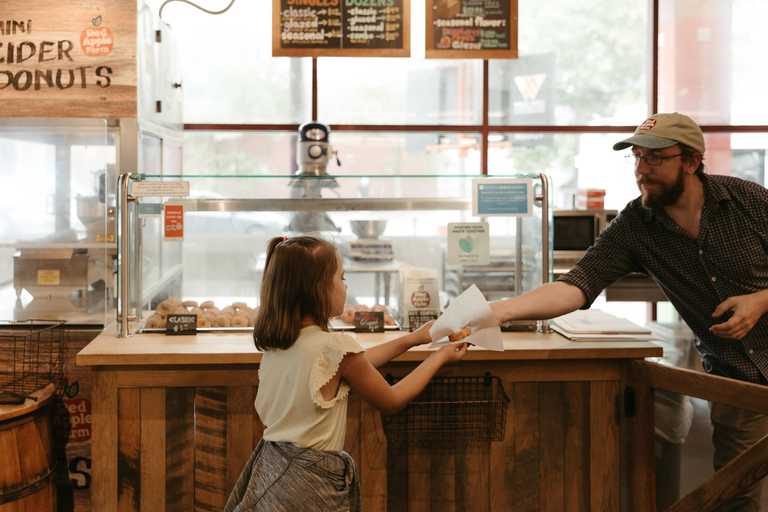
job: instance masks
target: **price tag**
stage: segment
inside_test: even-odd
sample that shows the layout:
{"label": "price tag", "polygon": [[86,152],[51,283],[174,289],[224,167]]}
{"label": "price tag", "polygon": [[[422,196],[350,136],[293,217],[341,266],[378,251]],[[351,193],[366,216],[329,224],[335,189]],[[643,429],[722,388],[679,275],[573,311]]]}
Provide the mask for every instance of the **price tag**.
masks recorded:
{"label": "price tag", "polygon": [[354,319],[355,332],[363,333],[366,332],[384,332],[384,311],[356,311]]}
{"label": "price tag", "polygon": [[426,323],[430,321],[438,319],[438,312],[434,310],[413,310],[408,312],[409,326],[411,332],[416,330]]}
{"label": "price tag", "polygon": [[166,335],[192,335],[196,334],[197,316],[196,314],[169,314],[166,319]]}

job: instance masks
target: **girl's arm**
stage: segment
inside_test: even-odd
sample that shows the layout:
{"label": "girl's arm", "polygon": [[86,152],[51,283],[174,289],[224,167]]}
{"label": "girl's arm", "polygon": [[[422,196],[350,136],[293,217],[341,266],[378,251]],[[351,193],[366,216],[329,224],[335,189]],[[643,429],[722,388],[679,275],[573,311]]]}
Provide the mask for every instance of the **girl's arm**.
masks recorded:
{"label": "girl's arm", "polygon": [[429,334],[429,329],[435,321],[430,321],[417,330],[413,332],[398,338],[371,348],[366,351],[366,356],[368,360],[374,368],[380,367],[411,348],[418,345],[431,342],[431,338]]}
{"label": "girl's arm", "polygon": [[385,414],[394,414],[403,408],[423,390],[437,371],[443,364],[460,360],[466,353],[468,344],[464,343],[459,345],[448,345],[434,352],[414,370],[392,387],[374,367],[364,353],[352,354],[347,354],[342,361],[339,368],[339,373],[348,381],[352,388],[369,404]]}

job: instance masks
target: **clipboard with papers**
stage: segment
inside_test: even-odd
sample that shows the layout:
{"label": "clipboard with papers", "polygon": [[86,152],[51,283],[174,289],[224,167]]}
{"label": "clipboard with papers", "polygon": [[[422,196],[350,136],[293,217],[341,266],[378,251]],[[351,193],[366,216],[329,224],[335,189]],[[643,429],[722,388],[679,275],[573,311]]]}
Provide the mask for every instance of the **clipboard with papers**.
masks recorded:
{"label": "clipboard with papers", "polygon": [[649,328],[640,326],[626,319],[620,318],[600,310],[578,310],[553,319],[553,330],[573,341],[646,341],[658,339]]}

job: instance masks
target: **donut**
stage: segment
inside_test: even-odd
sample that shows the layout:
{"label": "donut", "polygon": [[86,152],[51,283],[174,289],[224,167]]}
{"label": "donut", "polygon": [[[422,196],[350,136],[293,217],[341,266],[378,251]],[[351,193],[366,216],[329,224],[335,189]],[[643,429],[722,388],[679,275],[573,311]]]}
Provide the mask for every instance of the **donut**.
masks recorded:
{"label": "donut", "polygon": [[233,317],[236,312],[235,308],[234,308],[231,306],[227,306],[223,308],[222,308],[221,312],[223,313],[227,312],[232,313]]}
{"label": "donut", "polygon": [[250,328],[251,327],[254,327],[256,322],[257,317],[257,313],[255,311],[251,316],[248,324]]}
{"label": "donut", "polygon": [[188,314],[189,312],[186,307],[182,306],[178,306],[180,307],[175,308],[172,313],[175,314]]}
{"label": "donut", "polygon": [[175,308],[172,304],[166,301],[164,301],[157,305],[156,314],[163,318],[165,318],[168,314],[172,313]]}
{"label": "donut", "polygon": [[232,306],[234,309],[244,309],[248,307],[246,303],[244,302],[234,302],[233,301]]}
{"label": "donut", "polygon": [[342,321],[347,324],[353,324],[354,318],[355,308],[346,304],[341,315]]}
{"label": "donut", "polygon": [[448,336],[449,341],[453,342],[456,341],[460,340],[470,335],[472,331],[468,328],[464,328]]}
{"label": "donut", "polygon": [[189,300],[187,301],[185,301],[181,304],[185,307],[190,308],[196,308],[198,307],[198,303],[197,301]]}
{"label": "donut", "polygon": [[215,319],[215,323],[214,325],[218,327],[230,327],[231,323],[229,318],[225,316],[221,315],[223,316],[219,316]]}
{"label": "donut", "polygon": [[235,317],[235,314],[230,311],[222,311],[218,316],[223,316],[227,317],[230,321]]}
{"label": "donut", "polygon": [[205,309],[206,313],[210,313],[209,312],[215,315],[215,316],[219,316],[220,315],[220,311],[219,309],[215,307],[211,307],[211,308]]}
{"label": "donut", "polygon": [[200,328],[209,328],[211,327],[211,323],[209,319],[207,318],[202,317],[198,317],[197,323],[197,327]]}
{"label": "donut", "polygon": [[248,319],[245,318],[241,316],[236,316],[232,319],[231,323],[231,327],[247,327],[248,325]]}
{"label": "donut", "polygon": [[172,298],[174,297],[166,299],[166,301],[171,303],[176,307],[181,307],[183,304],[181,300],[177,298]]}
{"label": "donut", "polygon": [[198,317],[199,318],[203,316],[205,312],[205,311],[198,307],[194,307],[190,312],[192,314],[196,314]]}
{"label": "donut", "polygon": [[148,318],[145,323],[145,328],[165,328],[165,320],[157,314],[154,314]]}
{"label": "donut", "polygon": [[205,310],[211,308],[215,307],[214,301],[210,300],[208,301],[206,301],[201,304],[200,305],[201,308]]}

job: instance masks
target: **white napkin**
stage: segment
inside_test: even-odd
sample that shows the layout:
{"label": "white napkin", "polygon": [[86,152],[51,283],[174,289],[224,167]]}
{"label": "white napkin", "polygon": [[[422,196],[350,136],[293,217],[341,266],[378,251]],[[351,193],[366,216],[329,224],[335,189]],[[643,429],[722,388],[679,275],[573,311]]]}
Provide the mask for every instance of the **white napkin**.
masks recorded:
{"label": "white napkin", "polygon": [[[430,335],[433,341],[430,346],[442,346],[448,344],[455,344],[467,342],[490,350],[499,351],[504,350],[501,332],[497,320],[484,296],[474,284],[453,300],[449,306],[430,328]],[[472,332],[469,336],[455,342],[448,341],[447,336],[464,328],[469,327]]]}

